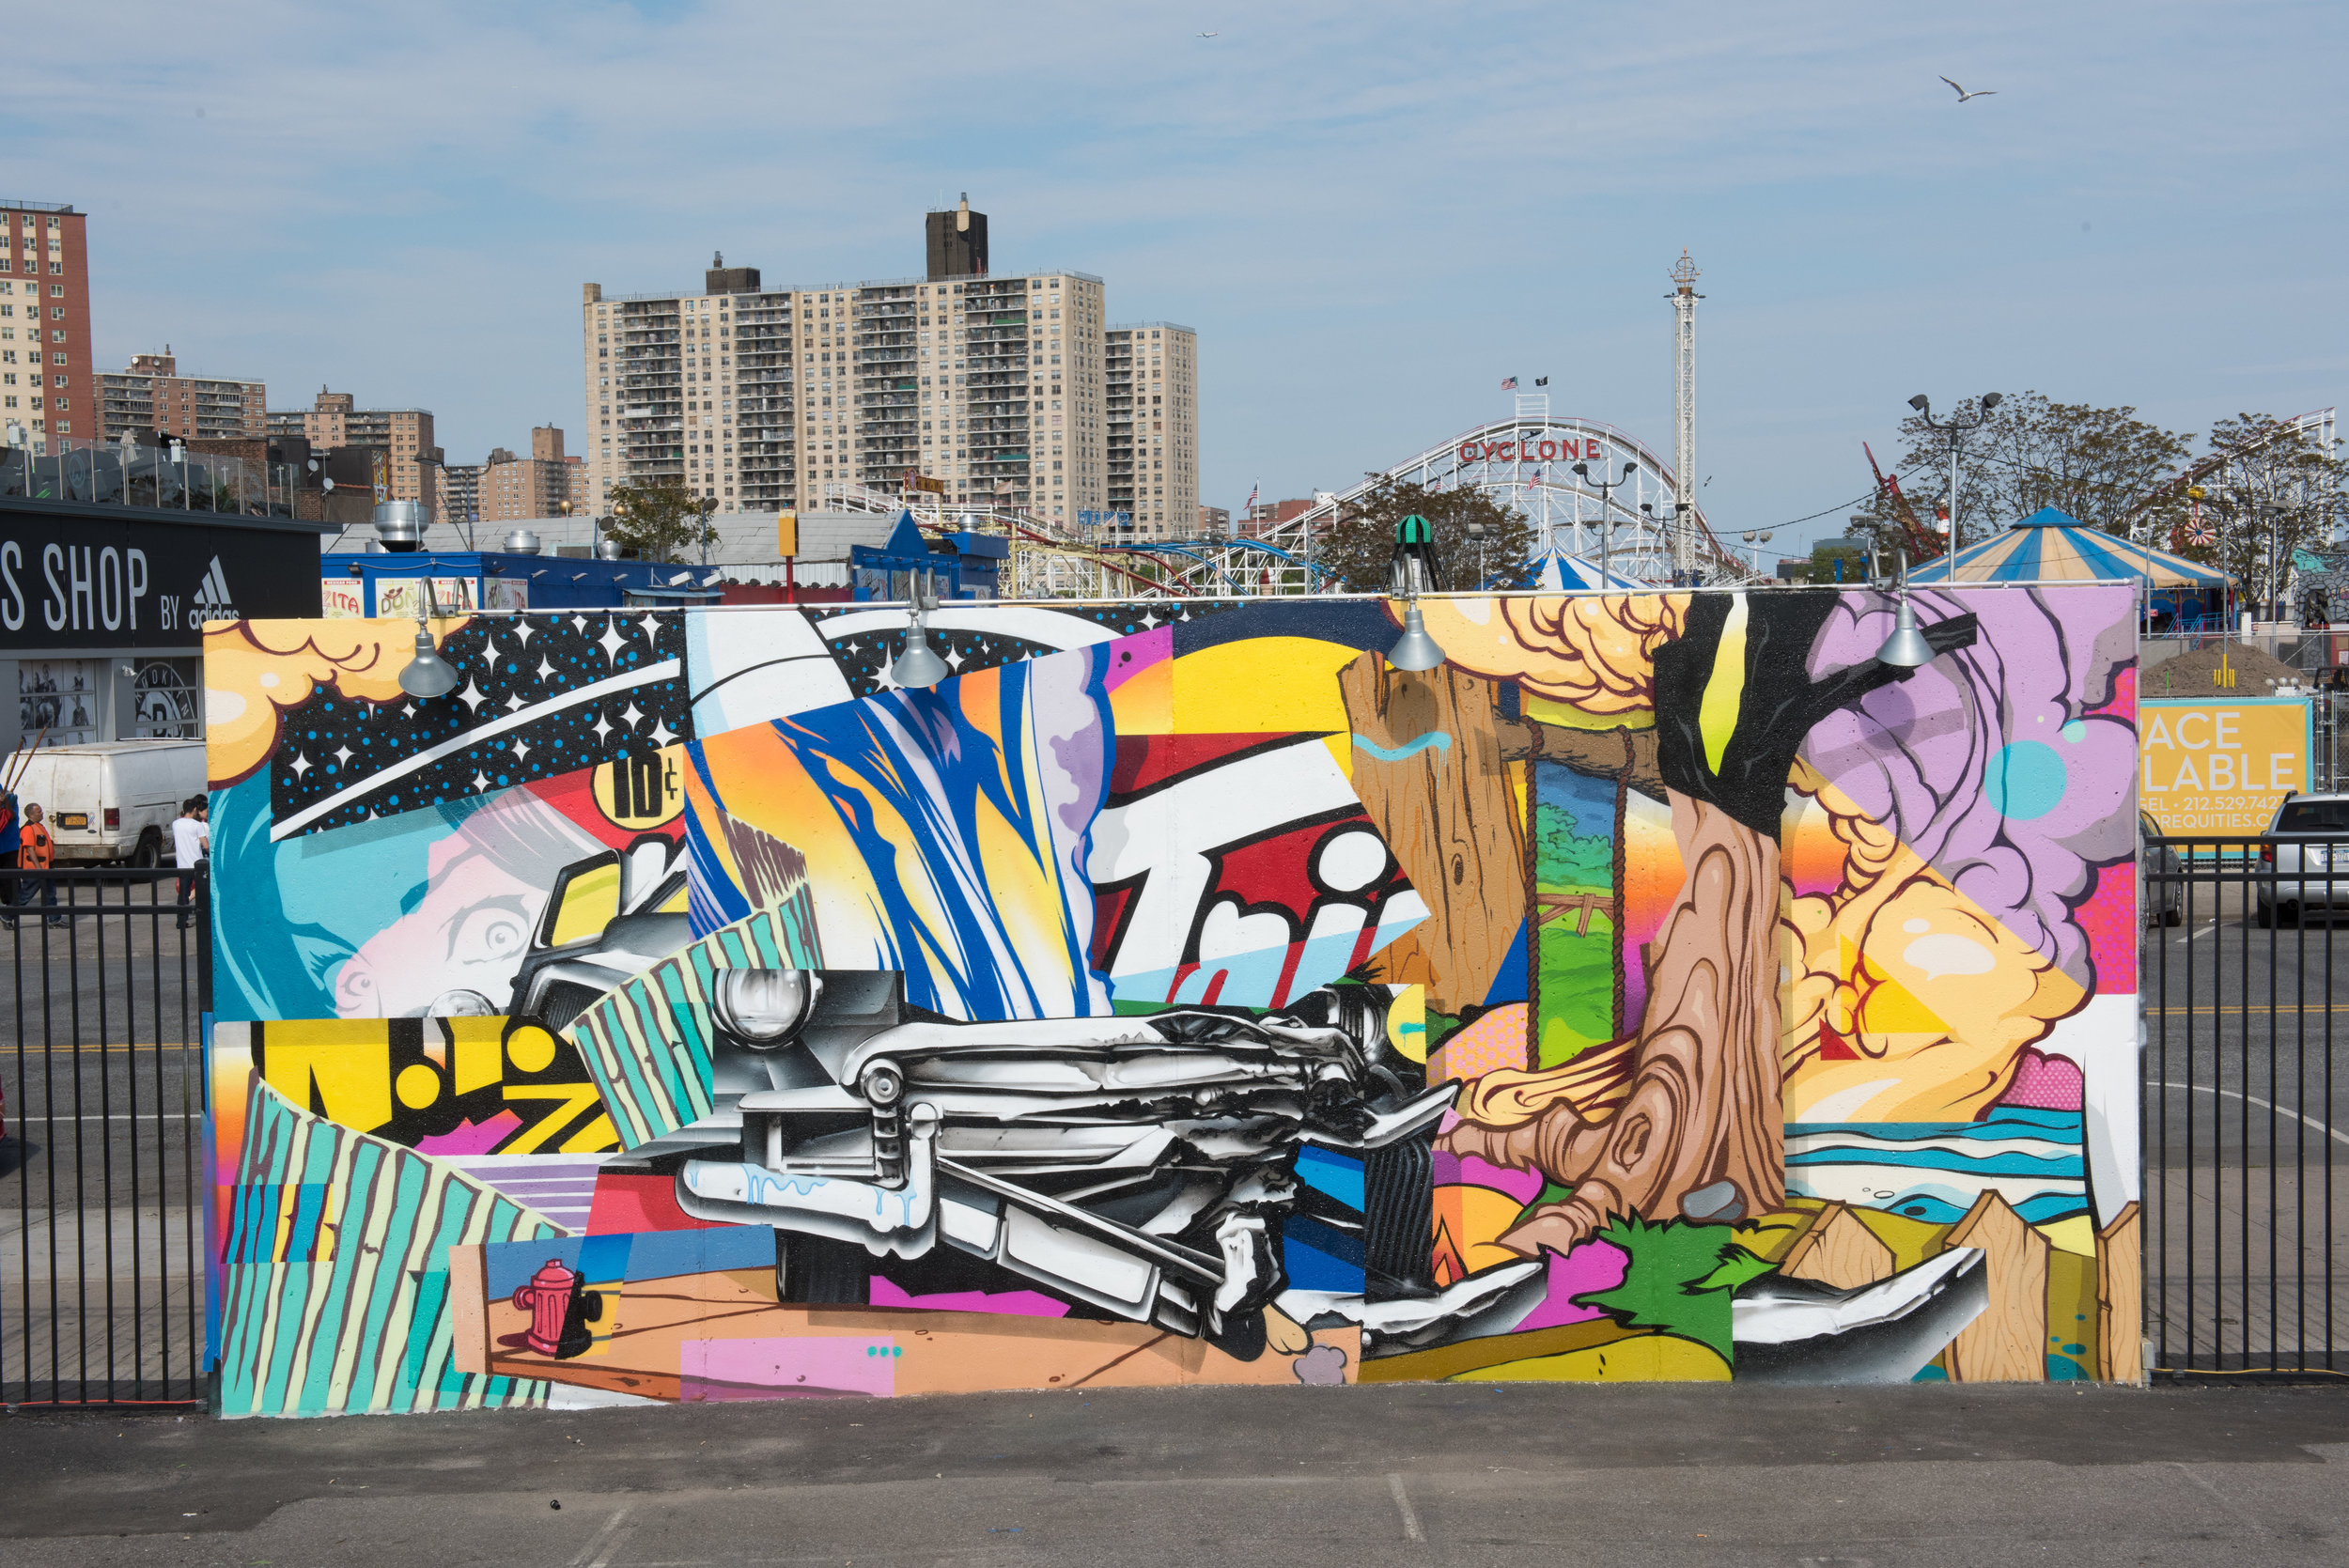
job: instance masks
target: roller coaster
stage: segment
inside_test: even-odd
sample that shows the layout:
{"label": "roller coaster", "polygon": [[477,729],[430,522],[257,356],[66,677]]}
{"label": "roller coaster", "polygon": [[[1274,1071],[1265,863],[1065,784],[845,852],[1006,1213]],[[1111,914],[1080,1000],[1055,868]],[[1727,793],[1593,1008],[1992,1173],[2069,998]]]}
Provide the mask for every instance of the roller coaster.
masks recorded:
{"label": "roller coaster", "polygon": [[1756,581],[1753,569],[1716,539],[1698,503],[1684,502],[1672,467],[1637,439],[1601,421],[1549,414],[1547,395],[1519,396],[1516,414],[1463,432],[1343,491],[1318,493],[1313,507],[1259,534],[1145,540],[1111,540],[1095,528],[1051,523],[1019,508],[959,506],[835,482],[823,488],[825,508],[893,513],[910,505],[918,525],[933,536],[959,530],[1005,535],[1013,541],[1010,592],[1024,598],[1287,597],[1336,590],[1339,574],[1313,558],[1316,541],[1377,490],[1403,481],[1439,491],[1476,489],[1525,515],[1534,534],[1536,555],[1608,556],[1614,573],[1662,585],[1672,580],[1676,535],[1686,532],[1697,572],[1705,583],[1735,584]]}

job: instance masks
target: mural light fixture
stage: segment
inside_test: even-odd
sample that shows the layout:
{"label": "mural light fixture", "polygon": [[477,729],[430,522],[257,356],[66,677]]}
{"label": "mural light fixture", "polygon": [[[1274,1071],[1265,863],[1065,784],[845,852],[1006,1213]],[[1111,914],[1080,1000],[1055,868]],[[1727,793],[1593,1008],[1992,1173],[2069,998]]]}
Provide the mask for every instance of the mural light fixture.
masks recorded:
{"label": "mural light fixture", "polygon": [[912,588],[912,606],[906,645],[892,665],[892,677],[898,685],[908,688],[933,688],[951,672],[941,659],[927,645],[925,615],[935,604],[934,597],[926,597],[923,584],[916,582]]}
{"label": "mural light fixture", "polygon": [[[456,688],[459,678],[455,670],[440,657],[425,619],[420,616],[412,659],[398,674],[397,684],[403,691],[417,698],[429,699],[445,695]],[[423,580],[428,614],[438,609],[432,599],[432,584],[428,574]]]}
{"label": "mural light fixture", "polygon": [[1405,601],[1403,633],[1387,653],[1388,664],[1397,669],[1420,673],[1439,667],[1445,660],[1444,651],[1427,632],[1417,601],[1418,593],[1432,581],[1435,571],[1431,524],[1425,517],[1416,514],[1403,518],[1396,525],[1396,543],[1391,574]]}
{"label": "mural light fixture", "polygon": [[1900,560],[1894,629],[1877,652],[1876,659],[1883,664],[1902,668],[1919,668],[1932,661],[1937,653],[1920,631],[1908,595],[1906,554],[1903,551]]}

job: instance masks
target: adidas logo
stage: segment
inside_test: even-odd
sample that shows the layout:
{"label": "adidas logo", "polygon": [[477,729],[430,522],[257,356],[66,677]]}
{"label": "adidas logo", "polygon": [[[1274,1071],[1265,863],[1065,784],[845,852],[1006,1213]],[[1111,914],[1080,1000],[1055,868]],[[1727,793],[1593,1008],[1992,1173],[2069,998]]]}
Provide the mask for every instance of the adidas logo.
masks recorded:
{"label": "adidas logo", "polygon": [[193,599],[194,607],[199,611],[198,621],[236,619],[237,613],[219,557],[213,556]]}

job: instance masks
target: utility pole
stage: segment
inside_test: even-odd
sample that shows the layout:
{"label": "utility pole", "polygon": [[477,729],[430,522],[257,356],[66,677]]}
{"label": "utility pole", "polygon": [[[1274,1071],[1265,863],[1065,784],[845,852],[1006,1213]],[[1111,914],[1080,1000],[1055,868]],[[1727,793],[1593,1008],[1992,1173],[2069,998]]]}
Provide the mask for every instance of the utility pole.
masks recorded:
{"label": "utility pole", "polygon": [[1694,324],[1696,302],[1703,297],[1692,287],[1700,274],[1686,249],[1671,275],[1676,290],[1669,297],[1675,311],[1675,355],[1674,360],[1676,504],[1672,549],[1675,587],[1691,583],[1695,567],[1695,496],[1699,484],[1695,472],[1695,346]]}

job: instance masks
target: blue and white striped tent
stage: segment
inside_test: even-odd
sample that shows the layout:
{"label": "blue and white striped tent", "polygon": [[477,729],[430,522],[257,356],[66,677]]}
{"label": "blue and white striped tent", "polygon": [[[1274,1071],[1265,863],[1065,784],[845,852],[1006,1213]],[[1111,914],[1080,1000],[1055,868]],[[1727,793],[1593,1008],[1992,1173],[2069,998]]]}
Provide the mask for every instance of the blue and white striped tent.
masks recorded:
{"label": "blue and white striped tent", "polygon": [[2145,581],[2152,589],[2224,591],[2233,580],[2222,571],[2091,527],[2059,509],[2047,506],[2010,525],[2002,534],[1955,553],[1911,568],[1907,579],[1913,585],[1954,582]]}
{"label": "blue and white striped tent", "polygon": [[1563,551],[1534,555],[1527,564],[1530,573],[1529,586],[1555,592],[1573,592],[1606,587],[1618,591],[1654,593],[1654,585],[1612,568],[1611,565],[1603,575],[1596,562]]}

